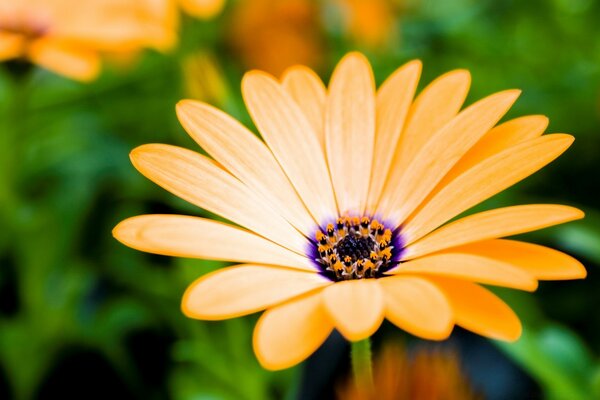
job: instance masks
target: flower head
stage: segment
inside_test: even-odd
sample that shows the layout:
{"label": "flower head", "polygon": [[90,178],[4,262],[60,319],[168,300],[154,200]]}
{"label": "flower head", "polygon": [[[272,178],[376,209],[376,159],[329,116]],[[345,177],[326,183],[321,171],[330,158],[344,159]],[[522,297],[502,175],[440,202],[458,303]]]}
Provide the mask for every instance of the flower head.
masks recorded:
{"label": "flower head", "polygon": [[295,64],[301,64],[310,66],[314,68],[320,66],[324,58],[324,40],[318,17],[319,13],[317,2],[306,0],[289,0],[284,2],[275,0],[241,0],[233,7],[230,24],[232,28],[228,35],[231,48],[238,56],[245,67],[261,69],[278,76],[288,67]]}
{"label": "flower head", "polygon": [[389,342],[384,345],[379,355],[374,359],[373,372],[374,385],[367,387],[350,378],[337,387],[337,398],[341,400],[434,400],[438,399],[457,400],[475,400],[483,398],[476,392],[461,366],[458,352],[453,349],[416,347],[408,352],[401,343]]}
{"label": "flower head", "polygon": [[113,234],[128,246],[152,253],[233,261],[244,263],[202,276],[187,289],[182,302],[183,313],[195,319],[219,320],[267,310],[258,321],[254,336],[254,349],[262,365],[271,369],[287,368],[303,360],[317,349],[334,328],[349,340],[356,341],[374,334],[384,319],[421,338],[439,340],[448,337],[455,324],[490,338],[516,341],[522,330],[515,312],[480,283],[534,291],[539,280],[583,278],[587,273],[580,263],[568,255],[537,245],[499,238],[581,218],[582,211],[562,205],[520,205],[476,213],[449,223],[454,217],[539,170],[567,149],[574,139],[566,134],[542,134],[548,122],[544,116],[526,116],[496,125],[520,94],[515,89],[496,93],[461,110],[471,80],[467,71],[451,71],[432,82],[413,100],[422,65],[416,60],[403,65],[376,90],[369,62],[361,54],[351,53],[338,64],[327,89],[313,71],[303,67],[291,67],[280,82],[264,72],[250,71],[242,81],[244,99],[264,142],[231,117],[207,104],[186,100],[177,105],[178,118],[191,136],[212,158],[179,147],[157,144],[140,146],[130,154],[134,165],[144,175],[181,198],[239,225],[235,226],[202,218],[174,215],[143,215],[121,222]]}
{"label": "flower head", "polygon": [[100,54],[105,53],[132,53],[147,47],[166,49],[174,44],[177,16],[168,0],[89,0],[85,1],[63,0],[19,0],[0,3],[0,61],[15,59],[24,59],[60,74],[76,80],[91,80],[98,75],[100,68]]}

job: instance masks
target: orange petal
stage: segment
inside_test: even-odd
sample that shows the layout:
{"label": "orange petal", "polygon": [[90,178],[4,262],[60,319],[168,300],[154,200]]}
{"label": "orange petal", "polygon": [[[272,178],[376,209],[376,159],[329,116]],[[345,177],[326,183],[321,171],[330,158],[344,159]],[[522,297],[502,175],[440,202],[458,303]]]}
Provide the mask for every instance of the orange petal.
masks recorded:
{"label": "orange petal", "polygon": [[411,163],[417,153],[430,138],[436,132],[453,119],[461,108],[469,90],[471,79],[469,71],[465,70],[454,70],[442,75],[429,84],[417,97],[411,107],[407,118],[406,127],[400,139],[398,149],[397,165],[401,172]]}
{"label": "orange petal", "polygon": [[412,219],[407,222],[403,232],[408,243],[415,241],[438,226],[462,212],[507,188],[532,174],[556,158],[569,147],[573,140],[573,136],[561,134],[552,134],[533,139],[516,145],[493,156],[480,163],[459,176],[437,193]]}
{"label": "orange petal", "polygon": [[303,272],[273,267],[250,265],[241,265],[218,270],[201,277],[189,286],[182,299],[182,309],[184,314],[191,318],[210,320],[219,320],[232,318],[253,313],[278,304],[294,297],[331,284],[330,280],[316,273]]}
{"label": "orange petal", "polygon": [[172,193],[187,201],[245,227],[300,254],[304,254],[307,240],[249,188],[218,166],[215,162],[204,156],[189,150],[174,146],[155,144],[148,144],[134,149],[131,154],[132,163],[142,174]]}
{"label": "orange petal", "polygon": [[509,341],[515,341],[520,337],[522,329],[519,319],[509,306],[488,290],[476,284],[461,280],[437,277],[431,278],[431,280],[442,289],[451,305],[457,325],[481,335],[494,339],[499,339]]}
{"label": "orange petal", "polygon": [[329,167],[339,210],[342,213],[362,213],[366,205],[373,156],[375,128],[375,85],[371,68],[367,59],[361,53],[350,53],[341,60],[333,73],[330,83],[325,126],[326,150]]}
{"label": "orange petal", "polygon": [[4,32],[0,31],[0,61],[3,61],[19,57],[22,54],[26,44],[26,41],[24,35],[8,32]]}
{"label": "orange petal", "polygon": [[182,8],[186,13],[198,18],[207,19],[211,18],[215,16],[220,13],[224,6],[226,0],[179,0]]}
{"label": "orange petal", "polygon": [[455,70],[440,76],[426,87],[418,96],[410,108],[406,121],[406,125],[402,132],[396,149],[388,179],[388,184],[384,186],[382,196],[386,196],[386,192],[392,190],[399,183],[416,154],[431,137],[435,133],[455,117],[463,103],[468,91],[470,83],[470,73],[465,70]]}
{"label": "orange petal", "polygon": [[328,316],[322,303],[321,291],[317,291],[290,302],[268,310],[263,314],[257,323],[254,333],[254,350],[261,365],[265,368],[271,370],[277,370],[291,367],[303,361],[315,351],[325,340],[333,330],[333,325]]}
{"label": "orange petal", "polygon": [[178,117],[188,133],[205,151],[250,188],[261,194],[279,213],[305,234],[310,234],[314,228],[315,222],[302,203],[288,179],[270,150],[259,138],[230,116],[219,110],[207,104],[189,100],[185,100],[178,103],[177,108]]}
{"label": "orange petal", "polygon": [[173,215],[141,215],[124,220],[114,228],[113,235],[123,244],[141,251],[157,254],[179,257],[185,257],[278,265],[312,271],[316,269],[307,258],[291,251],[253,233],[236,227],[212,220],[189,216]]}
{"label": "orange petal", "polygon": [[443,293],[433,284],[422,278],[407,276],[398,276],[394,277],[386,277],[379,280],[385,296],[385,315],[387,319],[402,329],[416,336],[432,340],[442,340],[448,337],[452,331],[453,323],[452,311]]}
{"label": "orange petal", "polygon": [[367,209],[372,213],[374,212],[390,168],[400,135],[405,125],[405,121],[421,74],[422,64],[419,60],[414,60],[397,69],[382,85],[377,93],[376,102],[376,126],[373,164],[367,203]]}
{"label": "orange petal", "polygon": [[375,333],[383,321],[384,315],[384,297],[378,282],[374,279],[364,279],[362,280],[352,280],[335,283],[324,290],[324,303],[329,314],[336,327],[347,340],[354,341],[358,341],[368,337]]}
{"label": "orange petal", "polygon": [[388,180],[388,187],[385,191],[380,204],[380,212],[399,225],[424,199],[450,169],[507,111],[516,99],[520,92],[516,90],[509,90],[489,96],[466,109],[431,137],[418,152],[395,187],[389,187],[393,182]]}
{"label": "orange petal", "polygon": [[296,102],[303,112],[308,120],[311,124],[321,146],[324,152],[325,146],[324,119],[326,96],[326,89],[323,83],[317,74],[309,68],[302,66],[295,66],[289,68],[283,73],[282,84],[284,88]]}
{"label": "orange petal", "polygon": [[519,143],[538,137],[542,134],[548,125],[548,118],[541,115],[531,115],[510,120],[495,127],[486,133],[474,147],[470,149],[442,180],[438,185],[437,191],[459,176],[466,171],[488,158]]}
{"label": "orange petal", "polygon": [[54,72],[72,79],[83,81],[90,81],[94,79],[99,75],[100,69],[100,59],[98,54],[85,48],[81,48],[50,39],[40,39],[30,43],[28,50],[28,56],[34,63]]}
{"label": "orange petal", "polygon": [[388,272],[394,274],[428,274],[448,276],[498,286],[509,287],[533,292],[538,286],[536,279],[529,273],[510,264],[489,258],[465,253],[449,252],[438,253],[402,263]]}
{"label": "orange petal", "polygon": [[575,208],[561,205],[541,204],[533,204],[507,207],[481,212],[459,219],[440,228],[414,243],[407,246],[403,259],[410,259],[448,248],[479,241],[524,233],[582,218],[584,213]]}
{"label": "orange petal", "polygon": [[581,279],[586,277],[587,273],[584,266],[578,261],[572,257],[559,251],[546,247],[534,244],[517,241],[497,239],[474,243],[452,249],[458,251],[495,259],[515,266],[524,270],[539,280],[552,280]]}
{"label": "orange petal", "polygon": [[249,111],[260,132],[284,170],[308,209],[318,221],[324,221],[332,217],[337,213],[333,191],[322,147],[318,141],[317,136],[301,109],[295,102],[272,77],[265,73],[254,71],[245,75],[242,84],[243,95]]}

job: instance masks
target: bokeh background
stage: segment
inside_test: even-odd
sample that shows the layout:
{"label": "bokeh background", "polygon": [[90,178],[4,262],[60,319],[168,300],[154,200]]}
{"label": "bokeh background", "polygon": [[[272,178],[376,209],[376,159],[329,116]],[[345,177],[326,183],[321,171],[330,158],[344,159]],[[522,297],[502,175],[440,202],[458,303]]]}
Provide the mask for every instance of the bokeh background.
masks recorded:
{"label": "bokeh background", "polygon": [[[225,263],[148,255],[125,247],[112,238],[111,229],[123,218],[144,213],[171,212],[199,215],[203,212],[160,189],[137,173],[129,163],[128,152],[142,143],[162,142],[198,149],[177,122],[173,105],[182,98],[196,98],[217,106],[252,127],[239,93],[243,72],[258,67],[278,76],[286,67],[298,63],[310,65],[327,81],[335,63],[349,50],[362,50],[371,60],[378,83],[407,60],[418,58],[425,62],[420,88],[444,71],[467,67],[474,78],[467,104],[496,91],[517,87],[524,92],[506,118],[530,114],[546,114],[551,122],[548,131],[572,133],[577,139],[567,153],[537,174],[485,203],[482,207],[541,202],[569,204],[583,209],[588,216],[581,221],[526,235],[528,241],[548,245],[574,255],[586,265],[589,275],[585,281],[543,282],[536,294],[497,290],[524,321],[524,336],[515,344],[495,343],[457,329],[445,344],[421,342],[385,325],[374,338],[376,355],[391,341],[402,343],[407,358],[446,352],[455,361],[422,370],[413,378],[434,386],[437,372],[447,377],[457,368],[480,399],[600,399],[600,209],[600,35],[600,2],[592,0],[288,0],[228,0],[211,2],[201,12],[179,11],[169,21],[173,43],[165,48],[119,52],[103,51],[103,69],[98,77],[83,83],[17,59],[0,63],[0,399],[103,398],[175,399],[180,400],[329,398],[342,392],[348,366],[346,343],[334,334],[308,362],[289,370],[271,373],[260,368],[251,350],[251,334],[256,315],[217,323],[185,319],[178,306],[187,283]],[[464,399],[458,394],[439,399]]]}

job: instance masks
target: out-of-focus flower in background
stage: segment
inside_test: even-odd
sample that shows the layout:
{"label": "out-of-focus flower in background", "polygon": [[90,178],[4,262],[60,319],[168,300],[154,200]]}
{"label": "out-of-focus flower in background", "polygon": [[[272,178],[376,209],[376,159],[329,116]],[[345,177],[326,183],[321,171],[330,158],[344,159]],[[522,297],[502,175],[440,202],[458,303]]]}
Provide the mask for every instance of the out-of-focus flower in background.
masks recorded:
{"label": "out-of-focus flower in background", "polygon": [[144,48],[152,48],[163,51],[169,49],[176,43],[178,19],[177,11],[169,0],[21,0],[19,1],[3,1],[0,5],[0,60],[20,59],[29,61],[61,75],[77,80],[88,81],[97,77],[101,68],[101,57],[105,54],[133,55]]}
{"label": "out-of-focus flower in background", "polygon": [[184,11],[188,14],[201,19],[209,19],[215,16],[221,12],[225,4],[225,0],[177,0]]}
{"label": "out-of-focus flower in background", "polygon": [[288,1],[266,0],[242,0],[233,8],[230,23],[231,29],[228,33],[228,41],[235,52],[241,60],[245,69],[260,69],[278,76],[288,67],[295,64],[305,65],[318,69],[322,66],[324,55],[324,39],[319,19],[319,10],[316,2],[308,0],[292,0]]}
{"label": "out-of-focus flower in background", "polygon": [[360,47],[371,49],[386,48],[391,42],[395,23],[397,20],[397,12],[399,7],[394,2],[387,0],[331,0],[332,5],[332,9],[336,11],[341,24],[341,28],[346,36]]}
{"label": "out-of-focus flower in background", "polygon": [[402,344],[394,342],[388,342],[383,347],[379,356],[375,358],[373,368],[373,376],[374,384],[372,390],[349,379],[337,388],[338,399],[344,400],[477,400],[482,398],[473,389],[467,377],[462,370],[458,353],[450,349],[418,347],[409,353]]}
{"label": "out-of-focus flower in background", "polygon": [[185,93],[190,98],[201,100],[205,102],[223,107],[228,96],[229,91],[226,78],[220,65],[217,58],[212,54],[205,52],[198,52],[189,55],[184,59],[182,64]]}

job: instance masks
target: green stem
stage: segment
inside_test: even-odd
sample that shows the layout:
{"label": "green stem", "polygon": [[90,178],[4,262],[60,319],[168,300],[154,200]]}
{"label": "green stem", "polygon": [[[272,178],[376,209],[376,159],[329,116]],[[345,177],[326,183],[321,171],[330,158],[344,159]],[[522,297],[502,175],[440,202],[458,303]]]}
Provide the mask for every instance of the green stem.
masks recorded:
{"label": "green stem", "polygon": [[370,391],[374,388],[373,377],[371,343],[370,338],[368,338],[355,342],[351,342],[351,360],[354,379],[355,384],[361,389]]}

